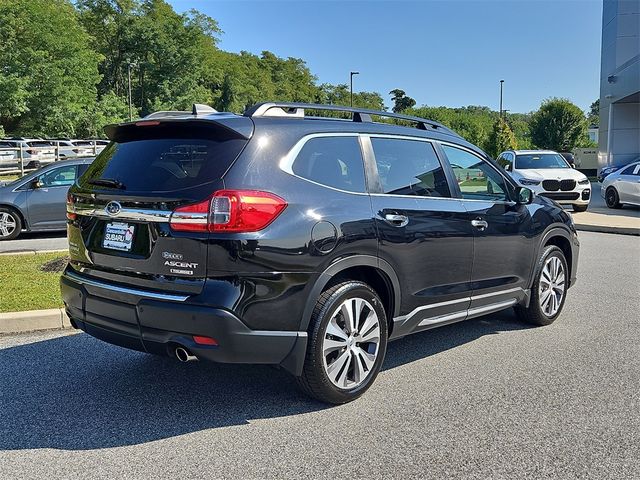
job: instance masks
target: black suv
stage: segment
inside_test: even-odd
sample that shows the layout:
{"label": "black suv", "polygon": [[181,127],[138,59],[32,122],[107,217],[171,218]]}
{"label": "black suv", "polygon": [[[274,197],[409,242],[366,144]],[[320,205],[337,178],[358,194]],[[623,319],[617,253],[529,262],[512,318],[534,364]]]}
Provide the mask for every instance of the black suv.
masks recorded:
{"label": "black suv", "polygon": [[[194,105],[193,112],[158,112],[138,121],[105,127],[111,142],[70,190],[68,197],[68,235],[71,260],[60,282],[66,310],[74,326],[104,341],[145,352],[175,356],[180,360],[204,359],[212,361],[279,365],[293,374],[304,391],[325,402],[343,403],[357,398],[372,384],[382,365],[388,341],[416,332],[513,307],[520,318],[538,325],[548,325],[558,317],[576,276],[579,242],[570,216],[557,204],[515,184],[487,155],[444,126],[421,118],[336,106],[265,102],[250,108],[241,116]],[[348,118],[310,117],[311,112]]]}

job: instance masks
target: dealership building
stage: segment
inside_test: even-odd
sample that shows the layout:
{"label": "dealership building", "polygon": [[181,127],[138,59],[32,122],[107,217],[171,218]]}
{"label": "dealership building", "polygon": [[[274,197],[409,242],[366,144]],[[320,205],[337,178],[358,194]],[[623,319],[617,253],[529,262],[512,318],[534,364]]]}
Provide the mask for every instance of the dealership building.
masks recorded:
{"label": "dealership building", "polygon": [[622,165],[627,164],[640,157],[640,0],[604,0],[603,5],[601,63],[600,92],[600,115],[598,160],[599,168],[608,165]]}

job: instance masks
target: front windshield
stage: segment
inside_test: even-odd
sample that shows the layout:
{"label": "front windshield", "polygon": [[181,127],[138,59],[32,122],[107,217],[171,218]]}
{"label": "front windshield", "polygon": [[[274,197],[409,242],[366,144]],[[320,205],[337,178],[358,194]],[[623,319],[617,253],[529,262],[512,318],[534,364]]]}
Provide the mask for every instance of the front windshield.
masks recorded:
{"label": "front windshield", "polygon": [[552,153],[542,153],[540,154],[521,154],[516,156],[515,165],[515,169],[543,169],[566,168],[571,168],[569,165],[561,155]]}

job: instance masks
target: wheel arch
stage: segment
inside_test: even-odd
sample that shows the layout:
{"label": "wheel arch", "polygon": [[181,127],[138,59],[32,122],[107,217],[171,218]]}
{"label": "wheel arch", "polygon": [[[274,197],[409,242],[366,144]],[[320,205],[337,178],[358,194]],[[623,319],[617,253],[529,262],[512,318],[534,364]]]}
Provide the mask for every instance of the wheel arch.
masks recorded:
{"label": "wheel arch", "polygon": [[[570,286],[573,282],[576,273],[577,255],[577,251],[574,252],[572,233],[568,228],[559,226],[551,226],[543,235],[536,253],[536,259],[538,259],[544,248],[550,245],[554,245],[561,249],[566,259],[569,270]],[[531,274],[530,285],[533,285],[536,273],[535,269]]]}
{"label": "wheel arch", "polygon": [[393,317],[398,316],[401,298],[401,293],[399,280],[393,268],[388,262],[371,255],[353,255],[339,260],[333,263],[322,272],[310,291],[303,313],[300,330],[304,332],[308,329],[315,304],[318,298],[324,290],[336,284],[346,280],[358,280],[366,283],[378,293],[382,300],[388,317],[387,319],[389,328],[393,328]]}

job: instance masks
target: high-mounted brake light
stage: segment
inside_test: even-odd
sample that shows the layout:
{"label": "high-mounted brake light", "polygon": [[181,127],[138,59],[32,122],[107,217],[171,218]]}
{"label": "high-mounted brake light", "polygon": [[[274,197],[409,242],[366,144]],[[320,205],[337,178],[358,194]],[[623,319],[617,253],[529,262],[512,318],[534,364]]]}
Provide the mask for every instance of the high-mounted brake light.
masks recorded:
{"label": "high-mounted brake light", "polygon": [[156,126],[160,124],[160,122],[158,121],[140,121],[135,123],[136,126]]}
{"label": "high-mounted brake light", "polygon": [[213,196],[201,202],[180,207],[173,212],[170,221],[171,228],[176,231],[207,232],[233,232],[237,233],[258,231],[264,229],[280,215],[287,205],[286,201],[272,193],[260,191],[234,190],[222,190],[214,193]]}

